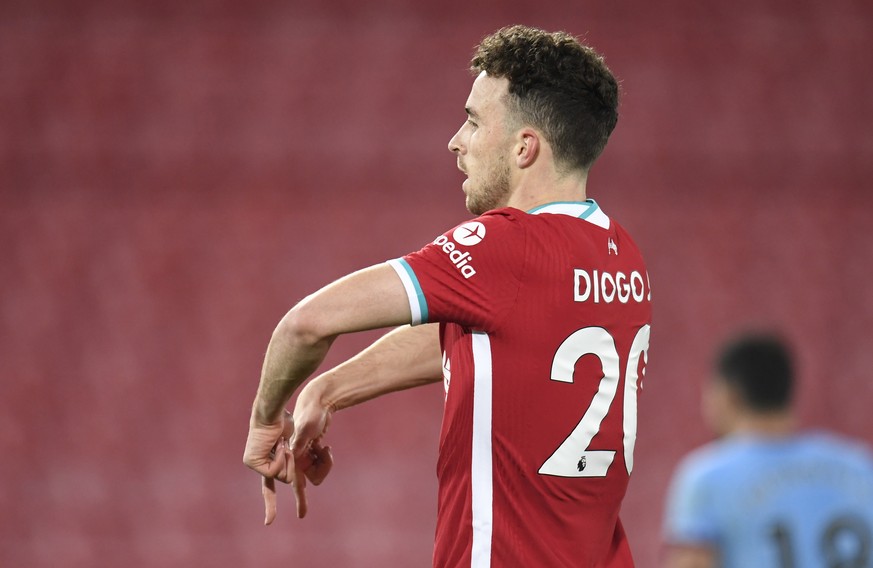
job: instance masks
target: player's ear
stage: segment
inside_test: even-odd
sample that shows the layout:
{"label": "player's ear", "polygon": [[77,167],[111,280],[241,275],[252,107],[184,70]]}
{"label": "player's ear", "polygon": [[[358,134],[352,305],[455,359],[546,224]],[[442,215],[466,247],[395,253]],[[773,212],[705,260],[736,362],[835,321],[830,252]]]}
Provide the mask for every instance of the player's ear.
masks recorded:
{"label": "player's ear", "polygon": [[535,162],[541,151],[541,144],[540,135],[534,130],[530,128],[523,128],[516,135],[515,155],[516,165],[522,169],[529,167]]}

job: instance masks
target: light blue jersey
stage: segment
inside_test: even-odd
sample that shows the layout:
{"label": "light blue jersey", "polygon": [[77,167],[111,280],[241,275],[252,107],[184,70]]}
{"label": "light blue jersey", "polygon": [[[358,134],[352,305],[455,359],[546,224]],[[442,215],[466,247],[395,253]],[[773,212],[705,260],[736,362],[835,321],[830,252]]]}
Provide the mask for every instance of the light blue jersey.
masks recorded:
{"label": "light blue jersey", "polygon": [[682,462],[672,482],[666,510],[665,536],[667,543],[710,546],[718,553],[723,568],[848,568],[873,567],[873,458],[866,448],[842,438],[822,433],[775,439],[735,436],[707,445],[693,452]]}

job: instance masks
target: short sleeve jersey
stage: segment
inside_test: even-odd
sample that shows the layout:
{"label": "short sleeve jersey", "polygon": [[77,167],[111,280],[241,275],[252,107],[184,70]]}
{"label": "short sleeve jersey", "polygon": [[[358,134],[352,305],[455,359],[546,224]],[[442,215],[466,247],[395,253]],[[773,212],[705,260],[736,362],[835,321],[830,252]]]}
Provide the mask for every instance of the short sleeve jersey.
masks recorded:
{"label": "short sleeve jersey", "polygon": [[710,547],[718,556],[721,566],[728,568],[758,567],[762,568],[854,566],[873,566],[873,460],[867,448],[839,437],[822,432],[779,439],[739,436],[712,443],[693,452],[681,463],[673,480],[668,497],[665,524],[665,539],[668,544]]}
{"label": "short sleeve jersey", "polygon": [[441,568],[465,566],[626,567],[634,565],[618,515],[633,464],[638,397],[647,358],[651,313],[650,282],[641,254],[628,233],[591,202],[552,203],[528,212],[510,208],[494,210],[444,233],[419,251],[390,262],[404,283],[415,323],[439,322],[446,394],[437,469],[439,488],[434,564]]}

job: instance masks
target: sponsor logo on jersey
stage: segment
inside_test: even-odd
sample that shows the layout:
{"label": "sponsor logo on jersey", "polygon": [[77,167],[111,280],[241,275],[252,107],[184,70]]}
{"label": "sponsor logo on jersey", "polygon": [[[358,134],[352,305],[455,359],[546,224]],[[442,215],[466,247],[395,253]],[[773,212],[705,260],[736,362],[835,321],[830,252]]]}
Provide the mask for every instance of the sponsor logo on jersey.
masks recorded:
{"label": "sponsor logo on jersey", "polygon": [[617,257],[618,255],[618,249],[617,245],[612,238],[609,238],[607,243],[608,249],[608,254],[612,254],[614,253]]}
{"label": "sponsor logo on jersey", "polygon": [[451,240],[446,235],[441,235],[434,240],[433,244],[437,245],[443,252],[447,254],[449,259],[461,273],[464,278],[468,279],[475,275],[476,271],[471,262],[473,259],[468,251],[458,248],[459,245],[468,246],[473,246],[482,241],[485,235],[485,228],[483,224],[478,222],[470,222],[460,226],[453,231]]}
{"label": "sponsor logo on jersey", "polygon": [[452,235],[453,240],[459,245],[470,246],[476,245],[484,239],[486,231],[485,226],[480,222],[475,221],[467,223],[461,225],[455,229]]}
{"label": "sponsor logo on jersey", "polygon": [[644,277],[639,271],[633,271],[628,274],[619,271],[615,273],[595,270],[574,269],[574,301],[579,302],[593,301],[593,303],[611,303],[617,300],[622,303],[633,301],[640,303],[644,300],[651,301],[651,291],[648,280],[648,273]]}

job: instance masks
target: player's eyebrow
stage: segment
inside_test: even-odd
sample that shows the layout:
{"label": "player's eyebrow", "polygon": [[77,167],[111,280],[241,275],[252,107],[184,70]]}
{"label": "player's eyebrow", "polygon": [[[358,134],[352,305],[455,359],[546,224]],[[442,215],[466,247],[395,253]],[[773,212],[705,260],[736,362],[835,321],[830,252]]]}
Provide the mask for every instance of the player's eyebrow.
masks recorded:
{"label": "player's eyebrow", "polygon": [[469,117],[474,119],[479,120],[479,116],[473,109],[469,107],[465,107],[466,112]]}

